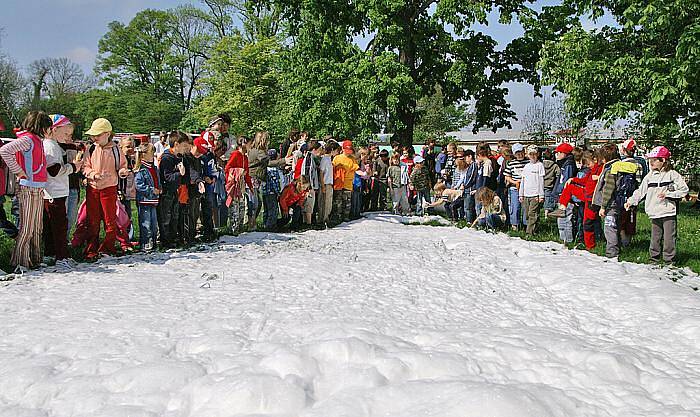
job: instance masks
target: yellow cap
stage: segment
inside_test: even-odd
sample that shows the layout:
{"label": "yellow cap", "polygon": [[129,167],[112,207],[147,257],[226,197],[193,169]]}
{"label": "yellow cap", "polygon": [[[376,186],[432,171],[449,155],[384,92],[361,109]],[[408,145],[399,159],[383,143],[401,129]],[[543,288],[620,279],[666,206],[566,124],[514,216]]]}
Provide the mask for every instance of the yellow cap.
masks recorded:
{"label": "yellow cap", "polygon": [[107,119],[103,118],[99,118],[94,120],[92,124],[90,129],[84,135],[91,136],[97,136],[104,133],[108,132],[112,132],[112,125]]}

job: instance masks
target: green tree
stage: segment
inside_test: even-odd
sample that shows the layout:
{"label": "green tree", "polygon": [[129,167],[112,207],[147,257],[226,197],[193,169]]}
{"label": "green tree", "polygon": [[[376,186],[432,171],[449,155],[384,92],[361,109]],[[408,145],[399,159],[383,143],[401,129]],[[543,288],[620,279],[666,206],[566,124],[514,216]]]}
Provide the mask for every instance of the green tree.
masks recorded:
{"label": "green tree", "polygon": [[[574,117],[582,121],[598,119],[610,122],[620,118],[634,119],[650,142],[668,142],[673,145],[690,141],[697,132],[696,126],[700,123],[700,2],[693,0],[630,0],[620,1],[598,0],[565,0],[561,5],[544,8],[541,17],[528,23],[526,38],[549,38],[542,49],[540,64],[544,82],[567,94],[566,106]],[[609,15],[616,23],[591,30],[585,30],[579,21],[582,16],[599,17]]]}
{"label": "green tree", "polygon": [[414,137],[417,142],[422,142],[428,139],[434,139],[443,141],[447,138],[446,133],[458,130],[468,126],[471,122],[472,116],[469,111],[466,104],[457,105],[450,103],[446,104],[445,99],[440,87],[438,86],[434,94],[420,99],[417,104],[416,110],[418,122],[416,125]]}
{"label": "green tree", "polygon": [[97,59],[96,71],[108,85],[134,91],[147,91],[163,100],[179,100],[182,96],[178,81],[178,66],[181,62],[173,50],[173,15],[166,11],[147,9],[140,12],[126,25],[117,21],[109,23],[109,30],[99,42],[99,53]]}
{"label": "green tree", "polygon": [[231,131],[237,134],[248,134],[257,129],[265,129],[274,130],[277,102],[287,102],[281,93],[279,64],[281,45],[275,38],[266,39],[253,43],[247,43],[239,36],[224,37],[213,51],[207,65],[209,73],[202,81],[209,94],[202,98],[187,115],[181,125],[188,129],[200,129],[214,115],[225,111],[232,116]]}
{"label": "green tree", "polygon": [[[391,0],[387,1],[365,0],[335,2],[296,0],[276,0],[275,4],[283,5],[286,19],[295,47],[323,50],[330,41],[347,39],[361,34],[369,39],[366,60],[390,55],[403,69],[390,71],[402,85],[398,100],[384,103],[389,116],[390,128],[403,143],[411,143],[415,129],[417,103],[420,98],[433,95],[436,85],[441,88],[446,102],[474,101],[474,130],[486,126],[493,129],[509,125],[514,113],[505,99],[507,91],[503,86],[504,82],[532,77],[532,43],[516,41],[504,48],[496,48],[497,44],[491,37],[470,28],[477,23],[486,24],[488,12],[498,9],[503,22],[509,22],[513,13],[529,15],[522,1],[483,1],[460,2],[449,0],[433,0],[419,1]],[[336,62],[357,65],[356,61],[330,55]],[[410,85],[403,84],[404,76],[409,76]],[[317,63],[307,62],[313,72]],[[378,92],[376,98],[381,99],[382,93]],[[308,36],[309,31],[313,31],[313,36]]]}

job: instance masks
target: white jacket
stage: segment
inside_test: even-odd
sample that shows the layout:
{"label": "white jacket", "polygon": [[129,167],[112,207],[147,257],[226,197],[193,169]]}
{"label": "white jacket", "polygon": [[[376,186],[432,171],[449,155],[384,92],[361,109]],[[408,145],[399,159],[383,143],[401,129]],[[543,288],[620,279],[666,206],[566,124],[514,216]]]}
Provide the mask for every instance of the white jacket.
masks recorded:
{"label": "white jacket", "polygon": [[[685,197],[688,193],[689,189],[687,185],[680,174],[674,170],[666,171],[659,171],[651,170],[644,178],[639,187],[628,200],[629,205],[637,206],[641,200],[645,199],[645,211],[650,218],[661,218],[677,215],[677,203],[671,199],[679,200]],[[658,197],[663,192],[666,198],[662,199]]]}

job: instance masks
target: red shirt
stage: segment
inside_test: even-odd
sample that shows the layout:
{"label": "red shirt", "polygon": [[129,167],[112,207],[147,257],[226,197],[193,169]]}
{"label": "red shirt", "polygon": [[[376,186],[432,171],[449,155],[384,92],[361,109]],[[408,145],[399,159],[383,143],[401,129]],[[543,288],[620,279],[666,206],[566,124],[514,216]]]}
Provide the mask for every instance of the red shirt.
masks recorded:
{"label": "red shirt", "polygon": [[290,207],[297,205],[301,205],[306,197],[307,192],[297,192],[296,185],[295,183],[291,183],[286,186],[282,192],[279,198],[279,202],[282,213],[287,213]]}
{"label": "red shirt", "polygon": [[604,165],[596,164],[581,178],[572,178],[572,183],[584,188],[584,196],[587,201],[591,201],[598,181],[591,178],[594,176],[600,176]]}
{"label": "red shirt", "polygon": [[228,182],[228,178],[230,169],[235,168],[240,168],[244,169],[245,177],[245,181],[248,187],[252,190],[253,188],[252,182],[249,173],[249,164],[247,156],[246,156],[238,149],[232,152],[228,161],[225,168],[225,177]]}

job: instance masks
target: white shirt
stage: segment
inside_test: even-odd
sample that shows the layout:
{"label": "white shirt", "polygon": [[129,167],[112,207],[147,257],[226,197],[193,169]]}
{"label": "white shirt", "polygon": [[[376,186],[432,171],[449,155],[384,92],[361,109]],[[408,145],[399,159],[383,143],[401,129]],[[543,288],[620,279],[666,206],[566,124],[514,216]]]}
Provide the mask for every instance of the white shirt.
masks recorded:
{"label": "white shirt", "polygon": [[539,160],[533,164],[532,162],[528,162],[523,169],[519,193],[519,197],[537,197],[544,198],[544,166]]}
{"label": "white shirt", "polygon": [[64,158],[65,152],[55,140],[51,139],[43,139],[43,145],[46,156],[47,168],[57,164],[62,165],[56,177],[47,174],[47,180],[44,192],[44,200],[66,197],[69,195],[69,175],[74,172],[72,165],[64,164]]}
{"label": "white shirt", "polygon": [[333,171],[332,160],[329,155],[324,155],[321,159],[320,168],[322,175],[322,183],[325,185],[333,185]]}

